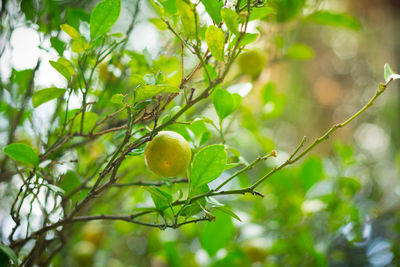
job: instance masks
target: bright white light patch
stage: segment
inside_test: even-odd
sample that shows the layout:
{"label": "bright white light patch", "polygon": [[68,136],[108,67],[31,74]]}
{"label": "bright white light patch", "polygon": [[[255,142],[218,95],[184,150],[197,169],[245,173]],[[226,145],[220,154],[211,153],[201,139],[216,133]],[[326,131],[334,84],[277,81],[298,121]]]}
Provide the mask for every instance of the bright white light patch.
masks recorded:
{"label": "bright white light patch", "polygon": [[11,37],[11,46],[13,47],[11,60],[14,68],[18,70],[29,69],[34,68],[37,62],[39,55],[39,49],[38,47],[40,42],[38,32],[34,29],[22,27],[14,30],[14,31]]}
{"label": "bright white light patch", "polygon": [[304,201],[302,205],[302,209],[303,213],[307,214],[308,213],[312,213],[317,212],[323,209],[327,206],[325,203],[320,200],[315,199],[313,200],[308,200]]}

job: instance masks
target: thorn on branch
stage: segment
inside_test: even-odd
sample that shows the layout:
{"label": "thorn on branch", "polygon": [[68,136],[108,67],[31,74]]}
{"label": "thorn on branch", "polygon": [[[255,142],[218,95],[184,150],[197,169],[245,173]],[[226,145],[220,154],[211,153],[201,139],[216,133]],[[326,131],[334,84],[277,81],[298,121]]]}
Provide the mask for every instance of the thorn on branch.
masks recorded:
{"label": "thorn on branch", "polygon": [[261,193],[257,191],[252,191],[251,193],[254,195],[259,196],[263,198],[264,198],[264,195]]}

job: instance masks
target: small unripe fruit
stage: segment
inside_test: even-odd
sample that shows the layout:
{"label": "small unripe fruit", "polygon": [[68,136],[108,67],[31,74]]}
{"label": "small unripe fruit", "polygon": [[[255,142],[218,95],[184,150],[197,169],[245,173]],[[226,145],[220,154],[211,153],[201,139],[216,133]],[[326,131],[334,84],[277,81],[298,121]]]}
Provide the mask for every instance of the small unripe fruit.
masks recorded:
{"label": "small unripe fruit", "polygon": [[238,62],[241,72],[248,75],[253,79],[256,79],[261,73],[264,67],[265,62],[265,58],[263,54],[260,52],[256,50],[251,50],[240,54],[238,58]]}
{"label": "small unripe fruit", "polygon": [[178,133],[171,131],[161,131],[146,146],[144,154],[145,163],[150,170],[156,174],[163,177],[173,177],[184,173],[190,163],[191,157],[191,150],[187,141]]}
{"label": "small unripe fruit", "polygon": [[105,232],[102,224],[96,221],[92,221],[85,224],[82,229],[82,238],[86,241],[87,241],[91,243],[97,247],[100,245],[104,238]]}
{"label": "small unripe fruit", "polygon": [[95,255],[96,250],[95,246],[91,243],[87,241],[81,241],[77,243],[76,243],[73,248],[72,253],[75,263],[76,262],[79,267],[84,267],[82,266],[88,267],[93,265],[94,253]]}

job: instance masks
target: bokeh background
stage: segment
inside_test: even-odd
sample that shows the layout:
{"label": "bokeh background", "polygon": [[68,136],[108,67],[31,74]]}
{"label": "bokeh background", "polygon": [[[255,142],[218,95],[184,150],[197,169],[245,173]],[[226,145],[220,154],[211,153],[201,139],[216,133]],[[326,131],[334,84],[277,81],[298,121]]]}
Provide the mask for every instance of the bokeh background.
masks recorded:
{"label": "bokeh background", "polygon": [[[400,85],[395,81],[369,110],[316,149],[302,161],[279,172],[268,180],[259,190],[266,198],[227,196],[218,200],[229,204],[240,218],[241,222],[222,213],[214,223],[191,224],[176,230],[151,229],[123,222],[107,222],[85,227],[102,231],[92,266],[328,266],[400,266],[400,104]],[[383,65],[388,62],[395,71],[400,71],[400,36],[398,32],[400,24],[400,2],[396,0],[309,0],[296,13],[284,12],[266,17],[263,22],[250,24],[251,31],[260,33],[260,37],[248,47],[250,52],[240,57],[229,76],[240,90],[249,91],[239,110],[225,122],[227,144],[239,150],[244,160],[250,161],[275,149],[279,157],[261,164],[232,183],[232,188],[247,185],[284,160],[295,148],[305,135],[309,141],[322,135],[331,125],[343,121],[353,114],[369,100],[383,79]],[[39,57],[43,60],[35,78],[35,87],[65,86],[64,80],[47,62],[58,57],[57,51],[51,47],[50,35],[65,41],[69,38],[57,29],[62,22],[74,23],[74,18],[80,17],[80,31],[88,31],[86,20],[97,1],[10,1],[2,1],[0,44],[0,73],[1,77],[0,100],[0,147],[6,146],[10,126],[9,113],[14,99],[10,89],[18,90],[18,76],[24,75],[24,70],[33,69]],[[140,4],[140,14],[125,49],[142,54],[144,49],[155,59],[174,46],[178,46],[171,33],[159,30],[152,19],[159,17],[148,2],[143,0]],[[148,194],[131,188],[111,191],[97,201],[91,213],[128,212],[138,205],[152,204]],[[31,136],[46,132],[49,127],[49,110],[53,110],[56,105],[49,103],[35,110],[31,121],[27,120],[16,130],[16,141],[34,143]],[[312,23],[305,18],[317,8],[350,14],[361,23],[340,28]],[[4,242],[13,225],[8,213],[10,203],[20,181],[0,182],[0,237]],[[68,244],[55,258],[53,266],[77,266],[73,254],[86,232],[84,224],[76,224],[75,233]],[[137,1],[126,0],[123,5],[120,17],[112,32],[127,32]],[[133,170],[127,170],[132,181],[158,179],[146,169],[141,157],[130,160]],[[210,103],[202,103],[201,113],[216,119],[216,114]],[[93,158],[106,151],[107,147],[91,147],[87,157]],[[70,164],[60,165],[59,174],[73,175]],[[269,1],[274,5],[292,5],[303,1]],[[261,74],[255,78],[249,70],[260,66],[263,62]],[[104,71],[119,75],[119,68],[110,64]],[[72,100],[72,108],[78,108],[81,102],[77,94]],[[187,118],[198,117],[198,112],[188,113]],[[204,9],[200,13],[205,22],[208,18]],[[256,57],[255,67],[251,67],[252,56]],[[218,140],[218,132],[213,132],[213,140]],[[64,57],[70,57],[69,51],[64,51]],[[103,80],[99,72],[99,84]]]}

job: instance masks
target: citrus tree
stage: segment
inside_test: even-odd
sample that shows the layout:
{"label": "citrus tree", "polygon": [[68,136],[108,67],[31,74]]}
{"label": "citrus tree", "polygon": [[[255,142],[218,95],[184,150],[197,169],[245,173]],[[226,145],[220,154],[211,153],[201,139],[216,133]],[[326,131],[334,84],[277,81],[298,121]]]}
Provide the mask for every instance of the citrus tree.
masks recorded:
{"label": "citrus tree", "polygon": [[[187,239],[199,238],[201,247],[214,259],[215,266],[237,266],[263,260],[267,253],[251,243],[240,249],[232,247],[226,257],[217,257],[217,252],[228,245],[234,237],[235,227],[232,220],[242,221],[239,211],[243,202],[258,205],[278,202],[276,198],[287,198],[285,192],[297,191],[289,202],[278,201],[281,209],[293,209],[291,216],[275,213],[282,226],[276,232],[296,229],[296,239],[293,244],[279,243],[269,253],[280,255],[292,253],[301,256],[285,258],[282,262],[294,266],[300,264],[325,266],[326,258],[314,247],[309,228],[298,223],[298,208],[292,208],[319,180],[322,172],[320,158],[308,157],[308,153],[338,130],[348,125],[371,107],[392,81],[399,78],[387,64],[384,68],[384,82],[376,85],[376,92],[354,114],[332,126],[313,141],[298,136],[298,143],[287,154],[270,144],[257,129],[257,115],[249,114],[242,104],[256,82],[263,79],[267,67],[283,60],[306,60],[314,55],[309,46],[281,37],[305,23],[359,30],[360,23],[350,15],[320,9],[320,1],[286,0],[259,1],[255,0],[222,1],[212,0],[185,0],[135,1],[105,0],[96,4],[67,2],[26,0],[22,1],[3,1],[1,34],[4,40],[16,29],[20,20],[40,33],[40,51],[45,54],[57,55],[51,61],[40,57],[32,69],[20,70],[12,69],[9,76],[1,80],[1,116],[7,120],[6,135],[1,162],[1,181],[5,186],[1,198],[8,212],[9,230],[1,232],[0,266],[43,266],[69,264],[88,266],[95,264],[96,252],[104,243],[105,233],[114,225],[118,232],[114,237],[134,231],[148,231],[143,234],[150,237],[156,231],[181,228]],[[338,190],[349,190],[348,197],[325,199],[333,207],[330,216],[343,218],[342,222],[331,221],[331,232],[337,230],[346,222],[360,223],[355,206],[348,200],[357,193],[358,183],[350,178],[336,181]],[[142,36],[133,34],[139,20],[147,20],[162,37],[156,51],[131,49],[128,43]],[[262,86],[261,103],[273,108],[266,118],[277,118],[285,100],[270,80]],[[36,76],[41,66],[49,63],[62,77],[64,86],[42,88],[36,84]],[[262,142],[259,157],[250,157],[241,147],[235,134],[242,126]],[[172,242],[164,242],[165,255],[172,266],[187,266]],[[126,21],[124,32],[109,31],[122,20]],[[274,197],[265,185],[274,175],[280,178],[273,181]],[[75,246],[70,250],[74,257],[63,260],[62,255],[71,246],[70,238]],[[320,208],[323,203],[315,199],[308,202],[310,209]],[[299,169],[285,171],[290,166],[307,158]],[[345,146],[336,149],[344,157],[348,154]],[[192,224],[203,228],[199,232],[189,230]],[[21,129],[28,129],[29,137],[19,135]],[[104,261],[114,267],[122,262]],[[3,53],[9,44],[5,41],[1,44]],[[291,176],[303,178],[288,182]],[[82,222],[90,222],[81,230]]]}

